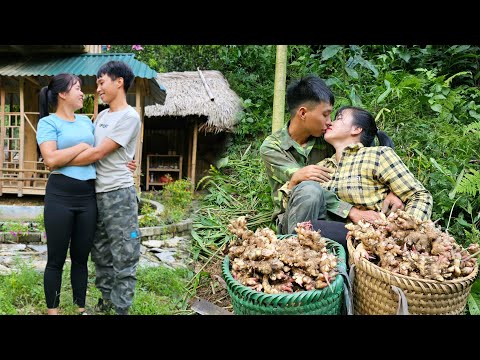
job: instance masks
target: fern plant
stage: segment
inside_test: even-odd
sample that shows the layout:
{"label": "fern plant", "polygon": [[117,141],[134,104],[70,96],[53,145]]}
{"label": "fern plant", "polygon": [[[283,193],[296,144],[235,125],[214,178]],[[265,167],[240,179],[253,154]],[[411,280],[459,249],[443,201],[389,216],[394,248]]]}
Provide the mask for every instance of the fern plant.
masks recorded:
{"label": "fern plant", "polygon": [[480,193],[480,171],[473,169],[468,169],[470,173],[466,173],[459,184],[457,190],[458,193],[464,193],[473,197],[475,197],[477,193]]}
{"label": "fern plant", "polygon": [[[477,193],[480,193],[480,171],[469,167],[468,172],[470,173],[466,173],[459,184],[457,192],[461,193],[465,193],[470,196],[475,197]],[[480,138],[480,121],[476,121],[472,123],[465,127],[465,133],[472,133],[474,137]],[[480,117],[474,110],[470,110],[470,115],[475,118]],[[478,159],[477,160],[473,160],[470,162],[476,163],[480,162]]]}

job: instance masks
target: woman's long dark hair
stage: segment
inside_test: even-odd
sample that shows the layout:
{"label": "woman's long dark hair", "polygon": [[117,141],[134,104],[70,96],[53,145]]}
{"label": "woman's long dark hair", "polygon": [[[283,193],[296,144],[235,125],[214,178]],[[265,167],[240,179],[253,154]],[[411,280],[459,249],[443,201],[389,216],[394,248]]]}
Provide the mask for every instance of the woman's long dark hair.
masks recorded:
{"label": "woman's long dark hair", "polygon": [[55,75],[50,81],[48,86],[43,87],[40,91],[39,99],[40,109],[40,114],[39,119],[49,115],[49,105],[54,109],[56,109],[58,105],[58,94],[63,92],[67,92],[78,82],[81,86],[81,79],[77,76],[72,74],[66,73],[60,73],[62,74]]}
{"label": "woman's long dark hair", "polygon": [[376,135],[379,141],[379,145],[394,148],[393,142],[389,136],[384,132],[379,130],[376,125],[375,120],[372,114],[364,109],[358,107],[352,106],[344,106],[337,110],[336,117],[340,115],[345,110],[350,110],[353,118],[352,124],[363,129],[360,135],[360,141],[365,147],[374,146],[374,141]]}

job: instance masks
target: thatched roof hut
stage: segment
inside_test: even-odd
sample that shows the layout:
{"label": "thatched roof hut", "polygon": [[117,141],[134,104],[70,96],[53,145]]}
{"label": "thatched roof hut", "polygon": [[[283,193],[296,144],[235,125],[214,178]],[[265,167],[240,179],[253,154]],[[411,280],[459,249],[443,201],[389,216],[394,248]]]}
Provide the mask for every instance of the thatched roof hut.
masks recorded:
{"label": "thatched roof hut", "polygon": [[145,115],[148,117],[167,116],[187,116],[194,115],[207,117],[207,122],[199,124],[199,131],[211,132],[215,133],[224,131],[231,132],[238,122],[242,109],[241,100],[237,94],[231,89],[227,81],[220,71],[210,70],[200,71],[173,72],[158,74],[156,79],[169,91],[164,105],[153,105],[145,107]]}
{"label": "thatched roof hut", "polygon": [[[210,166],[216,162],[223,154],[227,144],[230,133],[238,122],[242,113],[242,103],[240,98],[230,87],[226,79],[219,71],[209,70],[202,71],[197,68],[197,71],[175,72],[157,74],[157,81],[167,89],[167,94],[164,105],[159,106],[153,105],[145,107],[145,128],[144,149],[147,162],[144,171],[145,175],[145,190],[150,190],[162,185],[162,180],[156,179],[161,175],[168,172],[174,180],[186,177],[195,185],[201,177],[208,173]],[[155,161],[164,163],[162,168],[155,165]]]}

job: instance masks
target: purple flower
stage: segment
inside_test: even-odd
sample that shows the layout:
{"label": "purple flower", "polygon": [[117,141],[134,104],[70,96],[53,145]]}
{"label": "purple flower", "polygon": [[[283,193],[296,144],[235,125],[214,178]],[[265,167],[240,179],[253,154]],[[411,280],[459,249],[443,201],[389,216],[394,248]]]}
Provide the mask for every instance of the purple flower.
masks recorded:
{"label": "purple flower", "polygon": [[139,51],[143,50],[143,47],[140,45],[132,45],[132,50],[136,50]]}

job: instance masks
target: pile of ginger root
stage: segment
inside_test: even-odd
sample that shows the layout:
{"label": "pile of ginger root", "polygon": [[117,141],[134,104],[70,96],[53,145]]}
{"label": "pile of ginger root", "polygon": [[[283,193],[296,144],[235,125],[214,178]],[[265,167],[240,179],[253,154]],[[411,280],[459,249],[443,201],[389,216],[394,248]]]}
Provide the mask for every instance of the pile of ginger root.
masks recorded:
{"label": "pile of ginger root", "polygon": [[319,231],[314,231],[310,222],[298,223],[295,229],[297,235],[280,241],[270,228],[258,229],[254,232],[248,229],[245,215],[231,221],[228,227],[229,231],[235,235],[235,240],[228,245],[228,254],[231,264],[231,272],[233,277],[243,285],[257,291],[269,294],[288,293],[306,290],[321,289],[330,285],[338,274],[337,267],[339,259],[334,254],[327,252],[326,239],[321,236]]}
{"label": "pile of ginger root", "polygon": [[371,222],[361,220],[356,224],[347,224],[346,227],[349,231],[347,236],[352,242],[355,248],[353,256],[356,261],[363,257],[381,267],[394,273],[421,279],[430,279],[441,281],[467,276],[474,271],[479,253],[479,244],[471,244],[466,250],[457,244],[454,238],[435,225],[431,220],[421,221],[402,210],[398,210],[387,217],[382,213],[382,219]]}

